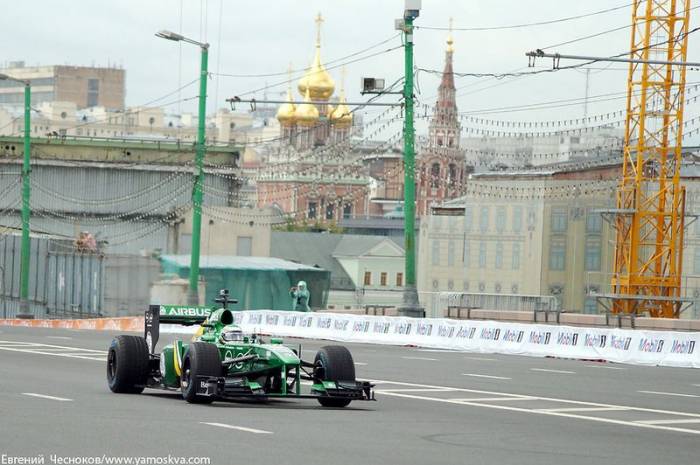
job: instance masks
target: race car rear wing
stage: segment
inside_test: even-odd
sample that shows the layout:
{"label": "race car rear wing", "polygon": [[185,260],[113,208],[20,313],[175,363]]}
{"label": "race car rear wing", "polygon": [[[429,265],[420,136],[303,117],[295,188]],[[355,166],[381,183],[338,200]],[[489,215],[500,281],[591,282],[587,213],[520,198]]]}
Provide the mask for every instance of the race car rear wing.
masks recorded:
{"label": "race car rear wing", "polygon": [[145,338],[149,348],[149,352],[153,353],[159,338],[159,326],[161,323],[182,325],[187,326],[204,323],[213,310],[209,307],[197,306],[153,305],[150,305],[145,314]]}

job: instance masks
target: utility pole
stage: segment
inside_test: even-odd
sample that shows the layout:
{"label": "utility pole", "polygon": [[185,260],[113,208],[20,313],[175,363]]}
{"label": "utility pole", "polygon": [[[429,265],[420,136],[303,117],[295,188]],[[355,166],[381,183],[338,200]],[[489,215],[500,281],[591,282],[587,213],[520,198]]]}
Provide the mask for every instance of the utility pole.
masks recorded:
{"label": "utility pole", "polygon": [[419,15],[421,4],[421,0],[406,0],[402,26],[404,37],[405,65],[405,74],[403,95],[405,107],[404,130],[404,221],[405,247],[405,280],[402,305],[398,309],[399,315],[414,317],[425,317],[424,309],[420,306],[416,283],[415,236],[415,138],[414,115],[413,74],[413,22]]}
{"label": "utility pole", "polygon": [[194,182],[192,200],[193,206],[192,229],[192,238],[189,279],[189,289],[187,299],[189,305],[199,305],[199,295],[198,291],[201,233],[201,219],[203,196],[204,170],[204,159],[206,150],[205,139],[206,100],[208,69],[208,54],[209,44],[198,42],[173,32],[164,30],[157,33],[156,36],[167,40],[187,42],[200,47],[201,53],[199,102],[198,109],[198,129],[196,146],[195,167],[196,172]]}
{"label": "utility pole", "polygon": [[29,291],[30,243],[30,198],[31,190],[30,186],[31,134],[31,85],[29,80],[24,80],[16,79],[4,74],[0,74],[0,80],[10,80],[24,85],[24,147],[22,177],[22,208],[21,212],[22,222],[21,252],[20,267],[20,302],[19,311],[15,317],[22,319],[33,319],[34,317],[30,310],[29,301]]}

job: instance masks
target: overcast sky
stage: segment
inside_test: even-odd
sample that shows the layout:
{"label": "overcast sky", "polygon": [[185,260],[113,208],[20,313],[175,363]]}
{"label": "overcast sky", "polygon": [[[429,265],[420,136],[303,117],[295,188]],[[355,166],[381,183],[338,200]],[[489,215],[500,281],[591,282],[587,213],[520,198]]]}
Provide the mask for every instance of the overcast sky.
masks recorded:
{"label": "overcast sky", "polygon": [[[127,70],[127,105],[139,105],[161,97],[197,77],[200,55],[195,47],[158,39],[153,35],[156,30],[167,28],[211,43],[210,72],[226,74],[250,74],[285,73],[290,60],[296,68],[308,66],[312,58],[315,35],[314,17],[320,10],[325,18],[322,35],[322,60],[336,60],[394,36],[394,19],[402,16],[403,0],[126,0],[112,1],[82,0],[21,0],[4,9],[0,22],[3,38],[0,42],[0,61],[23,60],[28,64],[121,65]],[[528,69],[524,52],[630,24],[631,6],[616,11],[587,18],[545,26],[491,31],[455,31],[455,72],[489,73]],[[416,26],[446,26],[451,15],[456,28],[519,24],[568,17],[624,5],[630,0],[425,0]],[[472,111],[585,96],[585,72],[577,69],[515,79],[457,78],[459,110]],[[403,74],[403,51],[398,50],[346,66],[348,99],[358,101],[360,76],[385,77],[389,83]],[[210,82],[210,110],[225,105],[224,99],[284,80],[285,76],[252,78],[214,77]],[[548,50],[554,52],[608,56],[629,50],[629,28],[599,37]],[[415,61],[420,68],[443,69],[446,31],[419,29],[415,33]],[[626,66],[619,64],[591,65],[590,96],[626,91]],[[577,118],[583,115],[583,104],[542,111],[513,112],[489,115],[488,118],[530,121]],[[440,77],[421,73],[418,77],[420,99],[432,104]],[[603,113],[624,109],[624,99],[589,104],[589,114]],[[688,60],[700,59],[700,39],[690,36]],[[360,56],[401,44],[397,38]],[[182,91],[182,98],[196,95],[197,87],[193,85]],[[277,98],[286,85],[271,88],[267,96]],[[194,101],[183,103],[183,110],[194,111]],[[336,82],[340,83],[340,70],[331,70]],[[699,80],[696,72],[690,72],[687,81]],[[159,102],[177,100],[177,94]],[[550,66],[548,60],[541,60],[540,66]]]}

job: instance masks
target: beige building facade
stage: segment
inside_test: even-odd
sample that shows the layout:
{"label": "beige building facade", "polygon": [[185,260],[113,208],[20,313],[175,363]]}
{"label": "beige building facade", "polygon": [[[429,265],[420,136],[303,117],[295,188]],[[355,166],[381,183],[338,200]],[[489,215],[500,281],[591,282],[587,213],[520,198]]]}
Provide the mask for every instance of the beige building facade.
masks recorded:
{"label": "beige building facade", "polygon": [[[26,66],[21,62],[11,62],[8,67],[0,69],[0,73],[6,74],[15,79],[30,81],[32,86],[32,102],[35,106],[43,102],[62,101],[74,103],[79,109],[100,106],[115,110],[125,108],[125,70],[114,67],[91,67],[60,65],[50,66]],[[8,81],[0,81],[0,104],[22,104],[23,100],[24,86],[20,83]]]}
{"label": "beige building facade", "polygon": [[[613,179],[580,179],[576,174],[561,180],[547,175],[531,179],[508,179],[504,176],[472,181],[465,197],[443,204],[421,223],[419,246],[418,286],[420,292],[446,292],[554,296],[562,310],[585,313],[598,313],[606,310],[592,294],[609,294],[615,244],[615,231],[604,212],[616,207],[614,193],[618,182]],[[700,198],[700,181],[696,177],[684,179],[688,197],[684,257],[683,296],[700,301],[700,227],[695,220],[695,210]],[[683,317],[697,316],[700,305],[688,305]]]}

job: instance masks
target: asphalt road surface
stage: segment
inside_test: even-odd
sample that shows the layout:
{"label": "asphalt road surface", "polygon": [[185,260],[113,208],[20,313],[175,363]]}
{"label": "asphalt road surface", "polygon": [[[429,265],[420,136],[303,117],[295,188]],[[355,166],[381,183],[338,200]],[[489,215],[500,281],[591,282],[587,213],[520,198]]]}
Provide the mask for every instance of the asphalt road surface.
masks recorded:
{"label": "asphalt road surface", "polygon": [[[314,400],[283,400],[265,403],[217,402],[211,405],[189,405],[178,394],[147,389],[143,395],[118,395],[110,393],[105,380],[106,351],[113,334],[108,332],[0,327],[0,453],[10,457],[32,457],[43,453],[47,464],[52,453],[60,457],[208,457],[211,464],[405,464],[648,464],[696,464],[700,462],[700,370],[620,365],[583,361],[465,353],[349,343],[359,378],[376,381],[377,402],[355,402],[345,409],[324,409]],[[312,359],[317,348],[333,342],[286,339],[287,343],[302,344],[304,359]],[[164,334],[159,347],[177,336]]]}

